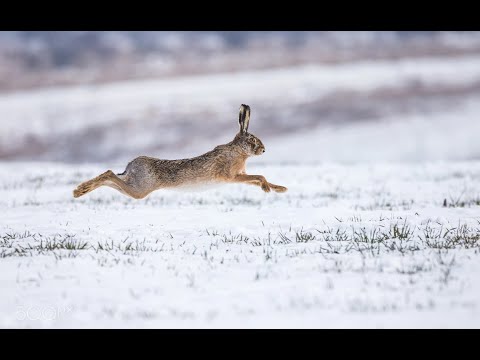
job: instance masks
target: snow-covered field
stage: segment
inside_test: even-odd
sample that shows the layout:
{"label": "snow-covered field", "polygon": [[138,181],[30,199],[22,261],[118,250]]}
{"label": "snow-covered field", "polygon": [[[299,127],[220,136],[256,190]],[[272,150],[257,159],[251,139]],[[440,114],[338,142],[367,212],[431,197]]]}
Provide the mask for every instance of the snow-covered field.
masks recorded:
{"label": "snow-covered field", "polygon": [[397,327],[448,328],[480,327],[480,162],[390,163],[343,165],[318,162],[280,164],[259,159],[250,160],[248,171],[290,188],[286,194],[264,193],[257,187],[245,185],[228,185],[199,192],[157,191],[144,200],[129,199],[109,188],[102,188],[79,199],[72,198],[72,190],[78,183],[107,169],[122,170],[124,165],[64,165],[48,163],[0,163],[0,327],[38,328],[43,327],[251,327],[260,328],[295,327],[336,328],[340,327],[387,328]]}
{"label": "snow-covered field", "polygon": [[[479,54],[443,57],[349,62],[341,64],[315,64],[263,70],[23,91],[0,94],[0,327],[44,327],[257,327],[373,328],[412,327],[480,327],[480,60]],[[142,154],[169,159],[196,156],[232,139],[237,131],[238,108],[242,102],[252,107],[251,132],[263,139],[267,153],[248,161],[247,173],[264,175],[270,182],[289,187],[287,194],[263,193],[257,186],[225,185],[200,192],[158,191],[143,200],[132,200],[109,188],[102,188],[75,200],[71,192],[80,183],[109,169],[122,173],[128,160]]]}

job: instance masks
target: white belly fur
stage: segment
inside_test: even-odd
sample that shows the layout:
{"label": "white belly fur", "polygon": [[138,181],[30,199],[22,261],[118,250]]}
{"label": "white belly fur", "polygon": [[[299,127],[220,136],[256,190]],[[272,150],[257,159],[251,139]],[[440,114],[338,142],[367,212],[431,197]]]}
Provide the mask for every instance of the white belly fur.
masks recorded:
{"label": "white belly fur", "polygon": [[169,188],[172,190],[184,192],[198,192],[207,191],[218,187],[226,184],[223,182],[205,182],[203,183],[187,183],[173,188]]}

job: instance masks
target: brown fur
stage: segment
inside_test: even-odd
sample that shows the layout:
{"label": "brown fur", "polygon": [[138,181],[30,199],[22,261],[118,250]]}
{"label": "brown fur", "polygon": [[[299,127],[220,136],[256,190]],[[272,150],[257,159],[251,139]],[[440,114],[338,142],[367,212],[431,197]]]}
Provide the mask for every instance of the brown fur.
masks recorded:
{"label": "brown fur", "polygon": [[255,136],[247,132],[250,115],[250,108],[246,105],[240,106],[239,120],[240,130],[232,141],[226,144],[217,146],[213,150],[194,158],[175,160],[165,160],[144,156],[138,157],[128,164],[124,173],[116,175],[110,170],[92,179],[81,184],[73,191],[75,199],[101,186],[109,186],[132,198],[141,199],[156,190],[163,188],[174,188],[212,183],[244,183],[259,186],[266,192],[273,190],[277,192],[285,192],[288,188],[270,183],[261,175],[247,175],[245,171],[246,161],[250,156],[261,155],[265,150],[263,143]]}

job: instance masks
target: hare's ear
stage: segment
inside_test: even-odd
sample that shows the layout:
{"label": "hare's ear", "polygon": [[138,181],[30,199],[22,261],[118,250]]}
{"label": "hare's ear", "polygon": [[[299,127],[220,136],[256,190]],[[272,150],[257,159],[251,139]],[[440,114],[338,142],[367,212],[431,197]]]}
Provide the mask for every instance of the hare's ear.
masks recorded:
{"label": "hare's ear", "polygon": [[250,108],[248,105],[242,104],[239,111],[239,119],[240,133],[245,133],[249,130],[248,129],[250,118]]}

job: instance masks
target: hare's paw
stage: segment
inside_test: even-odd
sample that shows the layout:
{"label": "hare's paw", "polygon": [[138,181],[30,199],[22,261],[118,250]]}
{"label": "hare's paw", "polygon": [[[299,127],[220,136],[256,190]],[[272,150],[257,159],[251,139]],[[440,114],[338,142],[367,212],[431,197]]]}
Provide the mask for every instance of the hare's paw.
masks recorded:
{"label": "hare's paw", "polygon": [[91,188],[91,185],[87,183],[82,183],[84,184],[79,185],[73,192],[74,197],[76,198],[80,197],[85,194],[89,192]]}
{"label": "hare's paw", "polygon": [[73,191],[73,195],[76,199],[77,198],[85,194],[85,192],[80,189],[79,190],[78,188]]}
{"label": "hare's paw", "polygon": [[271,187],[275,192],[279,193],[283,193],[287,191],[288,189],[286,187],[278,185],[274,186],[271,186]]}
{"label": "hare's paw", "polygon": [[271,191],[270,186],[269,187],[268,183],[262,183],[261,187],[263,191],[268,193],[269,192]]}

